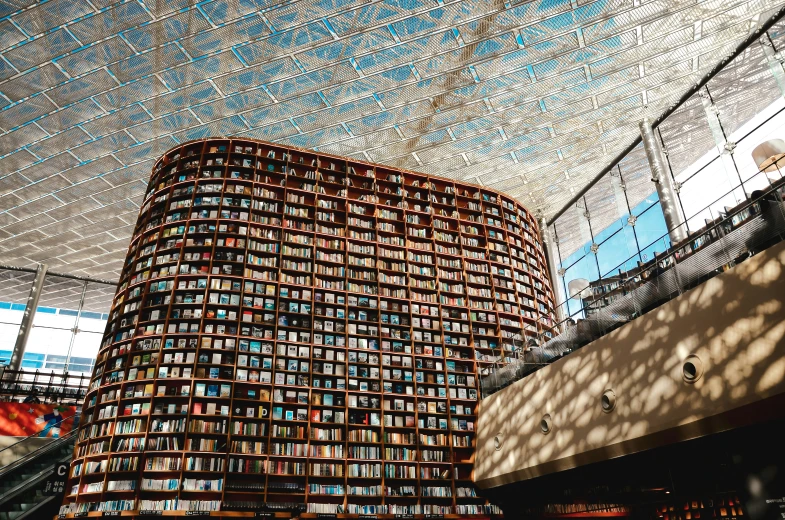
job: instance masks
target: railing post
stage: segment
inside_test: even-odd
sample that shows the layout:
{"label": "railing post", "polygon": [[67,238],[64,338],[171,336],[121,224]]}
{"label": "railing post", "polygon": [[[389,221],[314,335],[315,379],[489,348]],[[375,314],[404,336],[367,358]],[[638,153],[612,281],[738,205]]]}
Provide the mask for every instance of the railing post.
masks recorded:
{"label": "railing post", "polygon": [[[12,380],[11,383],[11,401],[15,400],[17,389],[18,391],[18,384],[19,376],[18,372],[9,369],[7,372],[9,375],[8,379]],[[15,374],[15,379],[14,377]]]}
{"label": "railing post", "polygon": [[47,264],[38,264],[38,266],[26,304],[19,331],[11,357],[8,367],[12,370],[19,370],[24,356],[28,339],[33,325],[33,321],[37,308],[47,270]]}
{"label": "railing post", "polygon": [[678,197],[672,177],[666,166],[662,149],[648,118],[644,118],[639,124],[643,144],[652,175],[652,180],[655,184],[672,245],[676,244],[687,238],[684,219],[680,211],[678,203]]}

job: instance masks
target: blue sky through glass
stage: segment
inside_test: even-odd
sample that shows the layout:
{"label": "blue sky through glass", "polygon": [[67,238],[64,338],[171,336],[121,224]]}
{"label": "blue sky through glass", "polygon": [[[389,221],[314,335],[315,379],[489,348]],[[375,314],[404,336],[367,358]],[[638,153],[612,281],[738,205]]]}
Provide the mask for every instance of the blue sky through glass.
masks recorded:
{"label": "blue sky through glass", "polygon": [[[666,250],[671,245],[667,235],[667,229],[656,192],[649,196],[632,209],[632,214],[638,216],[635,225],[631,226],[627,221],[628,215],[624,215],[606,228],[595,234],[595,243],[601,245],[596,253],[591,252],[591,242],[587,242],[558,266],[566,270],[563,280],[559,278],[559,291],[566,297],[566,286],[570,281],[583,278],[590,282],[615,273],[620,269],[628,270],[636,266],[639,260],[644,262],[652,258],[654,253]],[[569,299],[567,305],[570,316],[580,317],[581,303],[578,299]]]}

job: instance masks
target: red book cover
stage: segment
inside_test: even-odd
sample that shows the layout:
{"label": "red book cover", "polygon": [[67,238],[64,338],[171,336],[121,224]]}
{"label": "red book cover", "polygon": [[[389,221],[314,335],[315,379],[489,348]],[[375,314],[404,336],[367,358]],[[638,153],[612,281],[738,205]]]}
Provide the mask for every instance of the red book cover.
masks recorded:
{"label": "red book cover", "polygon": [[320,422],[320,410],[317,409],[311,410],[311,414],[310,414],[312,423],[313,422]]}

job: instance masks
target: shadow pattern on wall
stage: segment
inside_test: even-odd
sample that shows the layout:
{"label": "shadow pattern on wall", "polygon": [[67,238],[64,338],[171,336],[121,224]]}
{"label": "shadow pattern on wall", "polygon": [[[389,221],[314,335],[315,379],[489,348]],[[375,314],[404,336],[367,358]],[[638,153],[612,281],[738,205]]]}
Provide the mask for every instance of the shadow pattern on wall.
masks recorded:
{"label": "shadow pattern on wall", "polygon": [[[765,399],[781,399],[785,392],[785,243],[779,243],[562,359],[547,366],[482,401],[479,423],[474,479],[481,488],[490,488],[741,426],[782,413],[783,406],[755,406]],[[691,355],[697,356],[699,372],[693,383],[685,381],[683,362]],[[615,408],[609,413],[602,411],[601,396],[610,388],[616,396]],[[541,428],[544,415],[550,415],[550,430],[546,435]]]}

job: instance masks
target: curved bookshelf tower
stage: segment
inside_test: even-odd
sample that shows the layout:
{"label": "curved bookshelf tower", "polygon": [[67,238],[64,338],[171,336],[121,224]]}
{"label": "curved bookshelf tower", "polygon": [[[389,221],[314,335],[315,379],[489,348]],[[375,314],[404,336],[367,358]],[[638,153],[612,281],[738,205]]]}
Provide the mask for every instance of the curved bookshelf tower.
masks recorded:
{"label": "curved bookshelf tower", "polygon": [[212,516],[254,516],[266,511],[285,517],[302,513],[483,515],[501,512],[476,493],[471,478],[479,374],[508,360],[525,337],[550,328],[552,321],[552,295],[535,219],[512,199],[492,190],[440,178],[252,140],[210,139],[187,143],[166,153],[156,164],[137,222],[84,407],[62,513],[68,517],[88,511],[129,510],[141,518],[162,510],[213,511]]}

